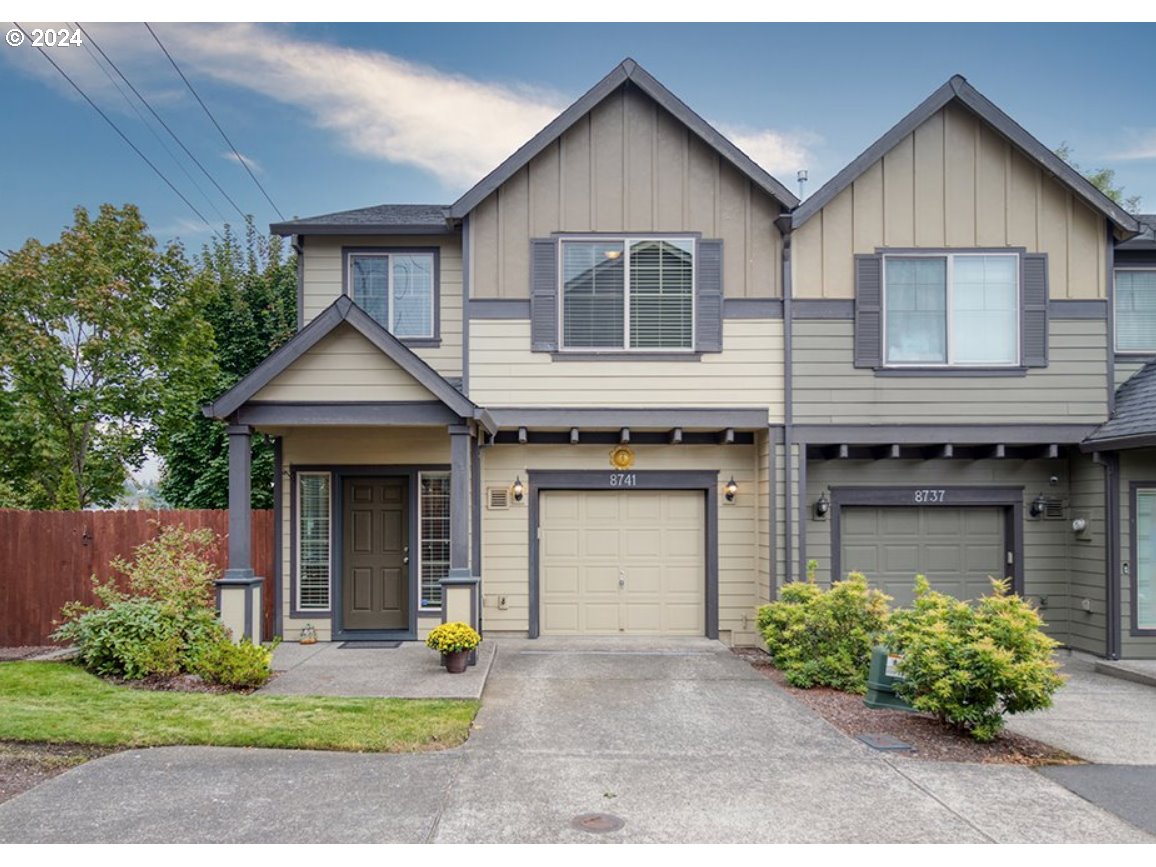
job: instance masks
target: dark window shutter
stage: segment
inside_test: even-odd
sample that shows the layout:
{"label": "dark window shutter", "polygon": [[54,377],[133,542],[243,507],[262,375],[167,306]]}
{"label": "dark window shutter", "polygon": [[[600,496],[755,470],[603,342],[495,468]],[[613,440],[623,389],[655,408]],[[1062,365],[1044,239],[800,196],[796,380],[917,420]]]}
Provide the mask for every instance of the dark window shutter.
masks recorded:
{"label": "dark window shutter", "polygon": [[723,319],[722,254],[722,240],[700,240],[697,245],[696,254],[697,258],[696,265],[697,282],[696,291],[696,324],[695,349],[700,352],[722,352],[722,335]]}
{"label": "dark window shutter", "polygon": [[558,350],[558,296],[557,241],[551,238],[531,240],[531,291],[530,306],[532,337],[532,351],[552,352]]}
{"label": "dark window shutter", "polygon": [[853,363],[856,368],[878,368],[882,366],[882,257],[878,255],[855,255],[855,281],[856,285]]}
{"label": "dark window shutter", "polygon": [[1026,254],[1023,258],[1023,283],[1022,290],[1023,308],[1022,331],[1022,354],[1024,367],[1047,367],[1048,360],[1048,267],[1046,254]]}

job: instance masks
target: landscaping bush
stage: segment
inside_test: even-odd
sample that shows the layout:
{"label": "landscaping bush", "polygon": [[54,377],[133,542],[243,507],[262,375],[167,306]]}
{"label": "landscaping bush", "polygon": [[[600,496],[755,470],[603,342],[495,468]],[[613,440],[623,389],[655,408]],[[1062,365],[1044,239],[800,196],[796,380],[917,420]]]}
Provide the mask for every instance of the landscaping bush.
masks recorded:
{"label": "landscaping bush", "polygon": [[782,587],[779,600],[759,608],[757,622],[773,662],[783,672],[791,685],[802,688],[824,686],[855,693],[864,693],[872,648],[878,641],[887,621],[889,596],[871,587],[863,574],[850,573],[846,580],[834,582],[828,591],[813,582],[792,582]]}
{"label": "landscaping bush", "polygon": [[194,671],[207,682],[227,686],[235,689],[256,688],[267,682],[271,675],[272,650],[253,644],[246,639],[237,645],[225,638],[214,644],[199,655],[194,665]]}
{"label": "landscaping bush", "polygon": [[227,638],[213,607],[213,585],[218,570],[208,558],[216,538],[210,529],[191,531],[178,527],[165,527],[155,539],[137,547],[132,563],[117,558],[110,565],[124,576],[129,592],[121,591],[114,581],[102,582],[93,575],[93,591],[102,605],[88,606],[73,602],[63,607],[62,621],[52,638],[76,645],[82,665],[97,675],[138,679],[153,675],[172,675],[193,670],[198,657]]}
{"label": "landscaping bush", "polygon": [[1050,707],[1052,694],[1064,683],[1052,654],[1058,644],[1043,633],[1039,614],[1021,598],[1009,592],[1008,582],[993,581],[993,594],[970,604],[931,590],[925,577],[917,575],[914,607],[895,611],[891,615],[886,643],[893,652],[899,653],[898,670],[904,679],[895,684],[896,692],[918,710],[935,715],[943,722],[967,732],[979,742],[992,741],[1005,725],[1004,715]]}

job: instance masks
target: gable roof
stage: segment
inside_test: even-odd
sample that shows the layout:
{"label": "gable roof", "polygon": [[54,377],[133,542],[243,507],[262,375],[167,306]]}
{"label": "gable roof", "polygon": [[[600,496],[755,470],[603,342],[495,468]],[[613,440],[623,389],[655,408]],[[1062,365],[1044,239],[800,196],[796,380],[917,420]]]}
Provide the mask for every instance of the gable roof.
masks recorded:
{"label": "gable roof", "polygon": [[1030,158],[1061,180],[1092,208],[1106,217],[1128,238],[1139,230],[1136,219],[1025,130],[1015,121],[970,85],[962,75],[955,75],[799,206],[792,215],[792,227],[797,228],[801,226],[918,127],[950,102],[958,102],[1000,132]]}
{"label": "gable roof", "polygon": [[346,322],[456,414],[464,418],[481,417],[476,406],[424,361],[359,307],[347,296],[341,296],[293,337],[265,359],[252,371],[216,400],[202,408],[203,413],[210,418],[225,419],[238,409],[321,340]]}
{"label": "gable roof", "polygon": [[1119,245],[1116,250],[1128,251],[1133,250],[1156,250],[1156,214],[1137,214],[1135,216],[1139,224],[1140,233],[1133,238]]}
{"label": "gable roof", "polygon": [[270,224],[271,233],[283,236],[298,234],[428,234],[443,234],[451,231],[446,214],[447,206],[419,204],[384,204],[375,206],[303,218]]}
{"label": "gable roof", "polygon": [[633,60],[628,58],[448,208],[452,219],[462,218],[623,84],[631,82],[686,126],[759,187],[789,209],[799,205],[799,200],[784,185],[759,166],[728,139],[710,125]]}
{"label": "gable roof", "polygon": [[1081,445],[1082,450],[1129,448],[1156,444],[1156,362],[1149,362],[1121,386],[1117,392],[1113,416],[1089,435]]}

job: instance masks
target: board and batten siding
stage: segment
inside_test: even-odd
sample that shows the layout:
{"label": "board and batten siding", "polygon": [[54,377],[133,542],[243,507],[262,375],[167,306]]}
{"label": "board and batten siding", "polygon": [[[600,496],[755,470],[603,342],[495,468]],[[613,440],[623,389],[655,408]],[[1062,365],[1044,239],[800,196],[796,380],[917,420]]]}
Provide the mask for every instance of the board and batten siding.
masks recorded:
{"label": "board and batten siding", "polygon": [[[489,488],[508,490],[517,476],[526,482],[532,470],[610,470],[606,448],[599,446],[534,446],[494,445],[483,452],[482,568],[484,629],[488,633],[527,633],[529,626],[529,499],[519,503],[511,501],[508,509],[487,509]],[[749,646],[755,644],[755,609],[758,599],[756,581],[758,553],[754,446],[665,446],[633,445],[636,456],[635,470],[717,470],[719,474],[719,621],[720,639],[727,643]],[[733,476],[740,489],[735,504],[725,504],[720,486]],[[505,597],[506,609],[498,608],[499,597]]]}
{"label": "board and batten siding", "polygon": [[801,424],[921,423],[1101,423],[1107,418],[1106,323],[1102,320],[1051,320],[1049,324],[1049,366],[1030,370],[1019,376],[891,376],[853,367],[853,322],[849,320],[804,320],[793,323],[793,374],[794,422]]}
{"label": "board and batten siding", "polygon": [[251,402],[284,401],[311,402],[400,401],[429,401],[435,399],[431,393],[351,326],[343,323],[322,339],[254,395]]}
{"label": "board and batten siding", "polygon": [[470,289],[472,298],[529,298],[529,239],[559,232],[611,232],[620,233],[692,232],[724,241],[723,285],[726,298],[780,298],[781,237],[773,222],[783,208],[647,95],[628,83],[604,100],[482,202],[470,213]]}
{"label": "board and batten siding", "polygon": [[[1068,646],[1101,656],[1105,654],[1107,622],[1105,569],[1106,540],[1105,473],[1103,466],[1094,463],[1091,456],[1073,452],[1069,459],[1069,483],[1070,509],[1066,512],[1067,518],[1084,517],[1088,522],[1088,530],[1081,535],[1069,534],[1068,549],[1068,564],[1070,587]],[[1087,598],[1090,610],[1084,610],[1080,604]],[[1042,614],[1047,618],[1050,612],[1046,611]]]}
{"label": "board and batten siding", "polygon": [[343,247],[370,248],[388,252],[389,248],[439,248],[440,347],[414,347],[414,352],[444,377],[457,377],[462,375],[462,333],[463,329],[462,278],[462,247],[460,235],[440,236],[306,236],[303,264],[304,283],[303,324],[307,324],[341,296],[343,289]]}
{"label": "board and batten siding", "polygon": [[1106,297],[1106,221],[986,123],[962,107],[951,104],[931,116],[796,231],[792,244],[793,296],[800,298],[854,299],[854,254],[874,254],[877,248],[937,248],[1018,247],[1048,255],[1050,298],[1092,299]]}
{"label": "board and batten siding", "polygon": [[[300,466],[328,466],[338,463],[351,466],[383,466],[446,465],[451,462],[449,434],[443,430],[439,433],[428,428],[366,428],[346,427],[310,428],[270,428],[266,432],[282,438],[284,479],[281,488],[281,611],[283,619],[282,637],[289,642],[299,640],[303,626],[311,623],[321,641],[331,640],[331,613],[321,612],[293,616],[291,595],[292,543],[292,504],[294,495],[290,470]],[[441,621],[440,613],[419,615],[418,638],[422,638]],[[333,574],[332,581],[340,580]]]}
{"label": "board and batten siding", "polygon": [[1120,546],[1119,563],[1129,565],[1128,574],[1121,574],[1120,604],[1121,608],[1121,656],[1125,659],[1156,659],[1156,636],[1133,636],[1131,632],[1133,627],[1131,604],[1132,598],[1131,577],[1137,565],[1132,562],[1131,539],[1131,482],[1156,482],[1156,450],[1150,449],[1120,451]]}
{"label": "board and batten siding", "polygon": [[658,407],[767,407],[770,422],[782,420],[784,392],[782,320],[734,320],[724,320],[723,351],[681,361],[636,360],[621,356],[592,360],[554,360],[550,353],[531,352],[530,320],[472,320],[470,337],[470,398],[480,406]]}
{"label": "board and batten siding", "polygon": [[[1024,487],[1024,516],[1033,498],[1042,492],[1047,496],[1067,497],[1067,464],[1063,459],[1050,461],[936,461],[811,461],[807,470],[806,505],[813,504],[822,492],[837,486],[887,487],[895,485]],[[1047,624],[1046,632],[1066,644],[1069,628],[1069,587],[1068,564],[1071,532],[1070,517],[1063,520],[1025,520],[1023,526],[1024,542],[1024,595],[1036,601],[1045,596],[1047,608],[1041,613]],[[831,520],[814,520],[812,510],[807,508],[805,557],[818,561],[817,579],[825,583],[831,580]],[[1059,485],[1051,486],[1048,481],[1053,474],[1061,480]]]}

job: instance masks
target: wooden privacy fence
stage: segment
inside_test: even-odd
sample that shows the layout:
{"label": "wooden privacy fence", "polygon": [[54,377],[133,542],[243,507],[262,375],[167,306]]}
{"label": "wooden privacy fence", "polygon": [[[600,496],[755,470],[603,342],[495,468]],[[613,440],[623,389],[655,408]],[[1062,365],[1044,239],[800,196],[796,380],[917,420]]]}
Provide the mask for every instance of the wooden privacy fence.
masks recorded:
{"label": "wooden privacy fence", "polygon": [[[227,564],[228,511],[224,510],[173,510],[50,512],[42,511],[0,510],[0,646],[45,645],[63,605],[71,601],[95,602],[89,576],[112,577],[108,562],[117,556],[131,560],[135,547],[156,537],[159,525],[183,525],[190,530],[208,526],[220,537],[216,561],[222,572]],[[275,603],[274,596],[275,577],[273,567],[274,525],[272,509],[252,511],[252,564],[256,574],[264,577],[264,635],[273,635]]]}

